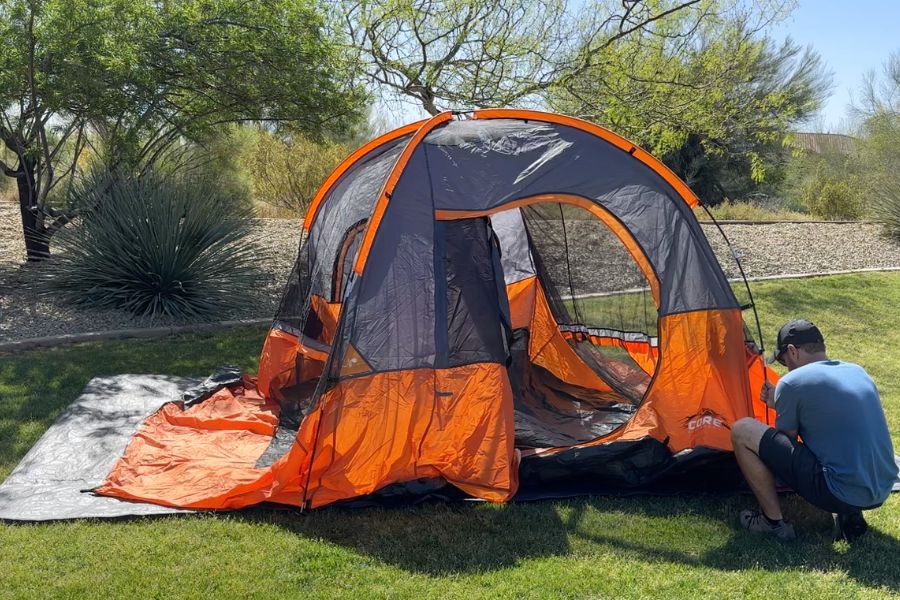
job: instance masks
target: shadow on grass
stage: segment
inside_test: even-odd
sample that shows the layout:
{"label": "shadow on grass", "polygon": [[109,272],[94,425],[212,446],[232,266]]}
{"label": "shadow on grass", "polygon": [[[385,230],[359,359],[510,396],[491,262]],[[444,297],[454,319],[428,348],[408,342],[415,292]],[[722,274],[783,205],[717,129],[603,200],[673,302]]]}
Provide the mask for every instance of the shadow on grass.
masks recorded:
{"label": "shadow on grass", "polygon": [[262,523],[272,523],[297,535],[346,547],[411,572],[440,576],[456,573],[473,573],[497,570],[514,566],[521,560],[570,554],[568,530],[552,503],[538,502],[519,505],[495,506],[484,503],[463,501],[454,503],[430,502],[415,506],[391,508],[322,508],[306,514],[290,511],[273,513],[262,510],[242,511],[239,518]]}
{"label": "shadow on grass", "polygon": [[591,497],[559,502],[541,501],[495,506],[482,503],[426,504],[414,507],[383,509],[322,509],[302,515],[292,511],[274,513],[262,510],[243,511],[236,518],[274,524],[297,535],[339,545],[411,572],[434,576],[484,572],[513,567],[523,560],[548,557],[611,554],[626,561],[679,564],[737,572],[755,569],[770,571],[842,570],[863,586],[900,590],[900,541],[873,528],[854,546],[831,542],[830,515],[813,509],[795,496],[786,498],[786,508],[796,520],[801,538],[789,544],[743,531],[736,526],[736,511],[752,502],[746,497],[683,496],[676,498],[631,498]]}
{"label": "shadow on grass", "polygon": [[[896,560],[900,547],[900,540],[871,527],[865,536],[852,545],[832,541],[830,514],[817,510],[795,495],[790,495],[783,500],[786,509],[798,528],[798,540],[788,543],[742,530],[737,524],[738,508],[751,506],[752,499],[731,498],[724,507],[719,503],[709,516],[730,528],[725,544],[712,544],[698,552],[685,550],[678,542],[668,545],[656,543],[652,535],[632,538],[588,530],[581,523],[590,508],[599,509],[624,502],[617,499],[591,499],[577,505],[566,525],[573,535],[589,543],[615,548],[617,554],[633,557],[643,561],[682,564],[737,572],[755,569],[770,571],[796,570],[843,571],[859,583],[868,587],[886,587],[894,591],[900,590],[900,564]],[[630,513],[656,521],[667,520],[673,516],[665,504],[655,499],[631,504],[631,508],[621,507]],[[696,503],[709,506],[711,501],[700,498]],[[692,536],[692,531],[681,531],[684,537]]]}

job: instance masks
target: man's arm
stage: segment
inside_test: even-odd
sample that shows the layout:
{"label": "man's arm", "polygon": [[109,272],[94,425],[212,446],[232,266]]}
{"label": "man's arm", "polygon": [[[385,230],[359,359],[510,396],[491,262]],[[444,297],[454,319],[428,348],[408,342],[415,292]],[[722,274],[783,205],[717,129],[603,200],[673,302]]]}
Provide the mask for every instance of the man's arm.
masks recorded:
{"label": "man's arm", "polygon": [[776,420],[775,427],[793,439],[797,439],[799,428],[799,399],[795,389],[781,379],[776,387],[767,382],[763,386],[763,399],[769,407],[774,408],[776,412]]}
{"label": "man's arm", "polygon": [[792,420],[782,413],[788,412],[788,408],[787,404],[793,404],[794,413],[796,413],[796,402],[782,402],[782,410],[778,411],[776,399],[776,386],[765,380],[761,393],[760,398],[768,407],[776,410],[776,427],[791,438],[796,439],[798,435],[798,426],[791,427],[789,424]]}

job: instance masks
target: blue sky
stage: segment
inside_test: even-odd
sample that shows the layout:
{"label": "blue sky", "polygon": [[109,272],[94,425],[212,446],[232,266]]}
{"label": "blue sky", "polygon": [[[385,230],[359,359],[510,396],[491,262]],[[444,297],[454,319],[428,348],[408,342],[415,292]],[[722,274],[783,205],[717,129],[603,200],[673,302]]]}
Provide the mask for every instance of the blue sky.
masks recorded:
{"label": "blue sky", "polygon": [[855,2],[835,0],[801,0],[798,8],[784,21],[770,31],[771,38],[780,39],[788,36],[805,45],[811,45],[819,52],[827,66],[834,73],[834,91],[822,112],[819,127],[827,131],[842,131],[852,93],[857,95],[865,73],[873,69],[878,70],[891,53],[900,51],[900,0],[859,0]]}

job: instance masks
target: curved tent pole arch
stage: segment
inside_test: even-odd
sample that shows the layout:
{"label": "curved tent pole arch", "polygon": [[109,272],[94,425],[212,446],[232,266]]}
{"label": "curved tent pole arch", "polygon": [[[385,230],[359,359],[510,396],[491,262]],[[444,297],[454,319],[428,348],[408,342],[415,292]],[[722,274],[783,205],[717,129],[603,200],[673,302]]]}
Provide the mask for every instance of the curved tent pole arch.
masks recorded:
{"label": "curved tent pole arch", "polygon": [[312,200],[304,218],[302,226],[305,231],[309,231],[322,203],[344,173],[362,157],[383,145],[418,130],[428,120],[420,120],[383,134],[360,147],[340,163],[325,180]]}

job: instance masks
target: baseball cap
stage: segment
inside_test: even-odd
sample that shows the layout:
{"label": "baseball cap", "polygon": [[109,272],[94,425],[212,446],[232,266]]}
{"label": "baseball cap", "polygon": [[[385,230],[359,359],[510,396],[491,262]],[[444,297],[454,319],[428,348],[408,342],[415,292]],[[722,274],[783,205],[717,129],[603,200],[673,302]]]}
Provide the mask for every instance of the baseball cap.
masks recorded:
{"label": "baseball cap", "polygon": [[809,343],[823,343],[824,339],[819,329],[812,322],[802,319],[796,319],[788,322],[778,332],[776,348],[767,361],[770,364],[777,361],[789,344],[796,346]]}

